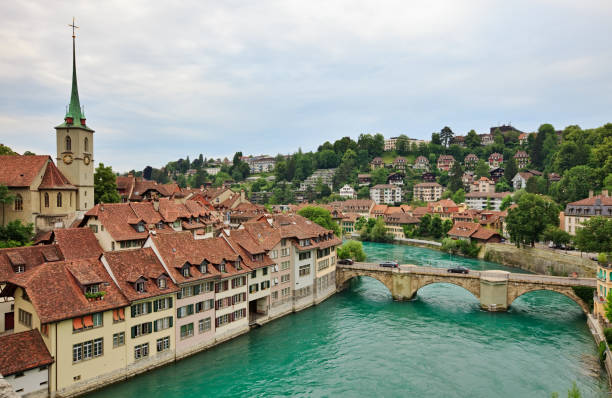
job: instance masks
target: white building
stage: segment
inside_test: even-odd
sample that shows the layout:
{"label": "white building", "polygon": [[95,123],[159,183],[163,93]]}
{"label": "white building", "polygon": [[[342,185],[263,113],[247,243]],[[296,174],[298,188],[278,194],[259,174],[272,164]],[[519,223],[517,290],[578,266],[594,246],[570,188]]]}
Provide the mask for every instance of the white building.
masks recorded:
{"label": "white building", "polygon": [[212,168],[206,168],[205,170],[209,175],[213,176],[219,173],[220,169],[221,168],[210,167]]}
{"label": "white building", "polygon": [[390,184],[380,184],[375,186],[370,189],[370,198],[377,204],[391,204],[400,203],[402,199],[402,191],[401,187]]}
{"label": "white building", "polygon": [[29,396],[47,396],[49,389],[49,367],[54,361],[49,352],[37,328],[23,332],[6,335],[0,338],[0,372],[6,381],[10,384],[15,392],[22,396],[33,394]]}
{"label": "white building", "polygon": [[465,199],[467,206],[471,209],[482,210],[486,210],[489,203],[490,206],[490,210],[494,210],[499,211],[500,209],[501,203],[504,198],[512,194],[511,192],[470,192],[465,195]]}
{"label": "white building", "polygon": [[413,190],[413,200],[421,200],[427,202],[433,202],[437,201],[441,198],[442,194],[443,188],[440,184],[433,182],[429,182],[425,183],[421,183],[414,185]]}
{"label": "white building", "polygon": [[339,191],[340,196],[348,199],[352,199],[355,198],[355,191],[352,187],[347,184],[348,185],[344,185]]}

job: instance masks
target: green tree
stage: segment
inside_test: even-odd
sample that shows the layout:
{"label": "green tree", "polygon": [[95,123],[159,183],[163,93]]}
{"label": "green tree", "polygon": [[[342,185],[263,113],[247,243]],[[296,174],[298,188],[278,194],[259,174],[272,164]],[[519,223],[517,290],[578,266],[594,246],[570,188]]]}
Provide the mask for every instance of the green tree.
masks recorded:
{"label": "green tree", "polygon": [[436,215],[432,218],[431,223],[430,232],[433,237],[437,239],[438,239],[442,236],[443,232],[442,226],[442,222],[441,218],[437,215]]}
{"label": "green tree", "polygon": [[495,192],[508,192],[512,190],[512,188],[505,179],[505,177],[495,184]]}
{"label": "green tree", "polygon": [[464,203],[465,201],[465,192],[463,188],[459,188],[452,196],[452,200],[457,204]]}
{"label": "green tree", "polygon": [[458,161],[453,164],[449,174],[448,189],[453,192],[455,192],[463,188],[462,175],[463,177],[463,169],[460,163]]}
{"label": "green tree", "polygon": [[0,155],[19,155],[15,152],[9,147],[2,144],[0,144]]}
{"label": "green tree", "polygon": [[507,228],[511,241],[515,243],[518,248],[521,244],[534,246],[545,229],[550,225],[557,226],[559,223],[559,210],[556,204],[549,200],[534,194],[526,193],[521,195],[517,203],[517,207],[509,210],[506,220]]}
{"label": "green tree", "polygon": [[432,217],[430,214],[426,213],[421,218],[419,224],[419,228],[418,232],[420,236],[429,236],[431,233]]}
{"label": "green tree", "polygon": [[338,224],[332,219],[331,214],[327,209],[321,207],[315,206],[307,206],[298,211],[298,214],[304,217],[309,219],[322,227],[333,231],[336,236],[341,236],[340,232],[340,228]]}
{"label": "green tree", "polygon": [[612,252],[612,219],[610,218],[599,216],[595,216],[584,222],[582,228],[577,229],[574,241],[579,249],[586,252]]}
{"label": "green tree", "polygon": [[489,178],[489,167],[487,163],[482,159],[481,158],[478,162],[474,171],[475,177],[477,179],[484,176]]}
{"label": "green tree", "polygon": [[510,157],[505,163],[505,167],[504,174],[505,178],[509,181],[511,181],[518,171],[516,161],[513,157]]}
{"label": "green tree", "polygon": [[369,187],[365,186],[360,188],[359,189],[357,192],[357,198],[360,199],[366,199],[370,197]]}
{"label": "green tree", "polygon": [[471,149],[474,149],[480,146],[481,142],[481,140],[477,133],[473,130],[470,130],[466,136],[465,141],[466,146]]}
{"label": "green tree", "polygon": [[440,139],[441,143],[444,147],[448,147],[452,141],[453,135],[453,133],[450,127],[446,126],[440,131]]}
{"label": "green tree", "polygon": [[112,166],[105,167],[103,163],[99,163],[99,165],[96,169],[94,175],[94,199],[96,204],[101,203],[116,203],[120,202],[121,198],[117,190],[116,177],[112,170]]}
{"label": "green tree", "polygon": [[363,247],[362,243],[358,241],[353,240],[349,240],[341,246],[337,248],[337,256],[341,259],[345,259],[349,258],[355,260],[353,261],[361,262],[365,261],[366,257]]}
{"label": "green tree", "polygon": [[30,245],[34,236],[34,225],[31,223],[23,225],[20,220],[15,220],[10,222],[5,226],[0,226],[0,248],[14,247]]}
{"label": "green tree", "polygon": [[565,231],[553,225],[549,225],[543,233],[542,237],[544,241],[548,241],[552,242],[557,246],[569,244],[571,240],[571,236]]}
{"label": "green tree", "polygon": [[365,227],[367,226],[368,221],[369,220],[362,216],[358,218],[355,223],[355,231],[360,231]]}
{"label": "green tree", "polygon": [[389,173],[389,171],[385,168],[379,168],[374,170],[371,174],[371,180],[373,185],[382,184],[386,184]]}
{"label": "green tree", "polygon": [[443,221],[442,226],[442,234],[443,236],[447,235],[447,234],[453,226],[453,224],[452,220],[448,219],[447,219]]}
{"label": "green tree", "polygon": [[589,190],[598,190],[601,186],[601,176],[599,170],[586,166],[577,166],[565,172],[561,180],[551,186],[550,193],[553,198],[562,205],[588,197]]}
{"label": "green tree", "polygon": [[513,202],[513,199],[512,195],[508,195],[503,198],[500,206],[500,210],[503,211],[507,209],[511,206]]}

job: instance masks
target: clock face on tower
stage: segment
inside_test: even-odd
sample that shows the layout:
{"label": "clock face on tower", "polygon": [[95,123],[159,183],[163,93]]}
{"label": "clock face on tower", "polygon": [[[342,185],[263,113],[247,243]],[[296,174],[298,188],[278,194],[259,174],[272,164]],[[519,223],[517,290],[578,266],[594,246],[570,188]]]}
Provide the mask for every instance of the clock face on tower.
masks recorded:
{"label": "clock face on tower", "polygon": [[63,157],[63,162],[66,164],[71,164],[73,160],[73,159],[72,155],[68,154],[65,154]]}
{"label": "clock face on tower", "polygon": [[83,160],[86,166],[87,165],[89,164],[91,160],[89,155],[84,155],[84,159]]}

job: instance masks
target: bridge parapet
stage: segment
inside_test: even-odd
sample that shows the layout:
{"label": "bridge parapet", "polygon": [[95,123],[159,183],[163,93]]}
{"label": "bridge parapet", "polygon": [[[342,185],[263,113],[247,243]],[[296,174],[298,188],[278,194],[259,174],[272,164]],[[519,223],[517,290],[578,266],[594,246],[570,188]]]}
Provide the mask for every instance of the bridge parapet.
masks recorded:
{"label": "bridge parapet", "polygon": [[460,286],[472,293],[480,302],[481,308],[488,311],[506,311],[516,298],[531,291],[542,290],[554,291],[573,299],[588,314],[589,309],[587,304],[574,293],[572,286],[579,286],[596,287],[596,280],[592,278],[568,278],[543,275],[517,274],[501,270],[471,271],[467,274],[450,273],[447,269],[431,267],[424,267],[413,265],[401,265],[397,268],[386,268],[374,263],[356,263],[352,265],[338,265],[336,271],[337,285],[340,290],[344,288],[350,279],[360,276],[369,276],[382,282],[389,290],[395,300],[405,300],[414,298],[420,288],[435,283],[447,283]]}

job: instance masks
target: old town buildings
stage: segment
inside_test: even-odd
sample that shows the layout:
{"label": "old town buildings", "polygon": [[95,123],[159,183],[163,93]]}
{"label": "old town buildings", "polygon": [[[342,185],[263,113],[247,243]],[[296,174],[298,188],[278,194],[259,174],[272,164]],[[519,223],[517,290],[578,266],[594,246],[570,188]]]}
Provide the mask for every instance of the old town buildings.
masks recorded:
{"label": "old town buildings", "polygon": [[440,199],[442,195],[443,188],[440,184],[433,182],[427,182],[414,185],[413,190],[413,195],[414,199],[422,200],[426,202],[434,202]]}

